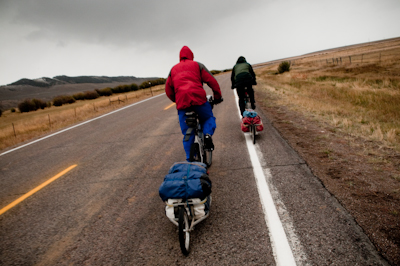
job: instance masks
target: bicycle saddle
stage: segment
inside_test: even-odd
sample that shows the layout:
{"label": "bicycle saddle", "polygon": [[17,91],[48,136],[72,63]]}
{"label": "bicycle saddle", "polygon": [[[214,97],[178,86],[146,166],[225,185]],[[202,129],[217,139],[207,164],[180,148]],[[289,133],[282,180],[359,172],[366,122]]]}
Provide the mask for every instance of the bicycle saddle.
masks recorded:
{"label": "bicycle saddle", "polygon": [[185,123],[190,127],[196,127],[197,125],[197,114],[193,111],[191,112],[186,112],[185,115],[187,116],[185,120]]}

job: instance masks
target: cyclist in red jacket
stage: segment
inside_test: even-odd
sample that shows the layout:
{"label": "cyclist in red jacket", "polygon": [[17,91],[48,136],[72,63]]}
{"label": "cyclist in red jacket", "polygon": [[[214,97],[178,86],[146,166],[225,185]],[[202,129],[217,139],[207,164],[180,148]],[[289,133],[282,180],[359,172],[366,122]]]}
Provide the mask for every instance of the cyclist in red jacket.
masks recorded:
{"label": "cyclist in red jacket", "polygon": [[[176,102],[176,107],[178,111],[180,125],[182,133],[185,136],[187,129],[189,128],[185,122],[186,118],[186,112],[193,111],[197,113],[205,135],[205,148],[213,151],[214,147],[212,137],[216,128],[215,118],[212,111],[212,108],[206,97],[206,92],[203,87],[204,82],[213,90],[215,104],[222,102],[221,90],[217,81],[204,65],[193,60],[194,57],[192,51],[185,45],[180,52],[180,62],[172,67],[167,79],[165,87],[166,94],[171,101]],[[186,159],[190,160],[190,150],[191,146],[194,141],[194,134],[192,134],[187,142],[183,138],[183,144],[186,155]]]}

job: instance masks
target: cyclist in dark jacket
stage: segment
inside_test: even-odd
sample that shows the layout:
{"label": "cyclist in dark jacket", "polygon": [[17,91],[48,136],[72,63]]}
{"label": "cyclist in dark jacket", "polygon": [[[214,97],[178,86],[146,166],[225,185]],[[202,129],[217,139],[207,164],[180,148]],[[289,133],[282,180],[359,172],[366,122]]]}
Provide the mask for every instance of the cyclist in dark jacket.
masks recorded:
{"label": "cyclist in dark jacket", "polygon": [[252,109],[255,109],[254,91],[251,85],[256,85],[256,76],[251,65],[249,64],[243,56],[240,56],[232,70],[231,79],[232,84],[231,88],[233,89],[236,88],[239,99],[239,105],[242,116],[245,109],[245,105],[244,100],[246,87],[250,98]]}

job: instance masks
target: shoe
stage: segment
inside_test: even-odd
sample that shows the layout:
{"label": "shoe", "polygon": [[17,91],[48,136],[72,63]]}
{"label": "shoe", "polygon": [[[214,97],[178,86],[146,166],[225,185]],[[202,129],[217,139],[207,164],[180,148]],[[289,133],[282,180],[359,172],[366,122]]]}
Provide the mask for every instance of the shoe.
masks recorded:
{"label": "shoe", "polygon": [[214,146],[211,135],[207,134],[206,133],[204,142],[205,148],[206,149],[213,151],[214,150]]}
{"label": "shoe", "polygon": [[256,108],[255,104],[252,104],[252,109],[255,110]]}

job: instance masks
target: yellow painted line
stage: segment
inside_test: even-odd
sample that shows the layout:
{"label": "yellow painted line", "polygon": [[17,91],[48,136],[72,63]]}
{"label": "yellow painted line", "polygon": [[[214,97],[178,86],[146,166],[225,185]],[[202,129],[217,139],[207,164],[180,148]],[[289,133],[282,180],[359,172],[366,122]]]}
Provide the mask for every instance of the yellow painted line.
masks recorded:
{"label": "yellow painted line", "polygon": [[166,110],[170,108],[176,104],[174,103],[172,103],[172,104],[168,106],[165,108],[163,109]]}
{"label": "yellow painted line", "polygon": [[19,198],[0,210],[0,215],[1,215],[24,200],[49,184],[65,174],[77,166],[78,165],[73,165],[69,167],[55,176],[51,178],[45,182],[35,188]]}

